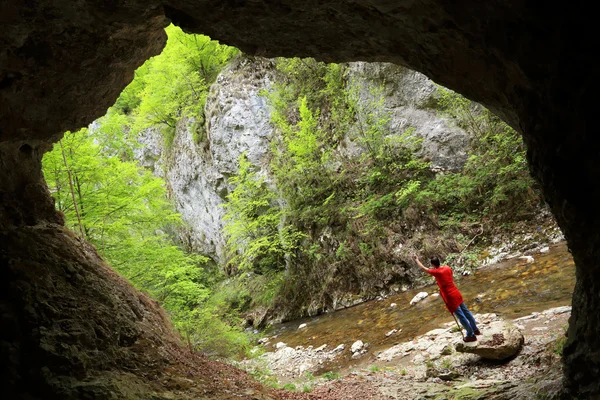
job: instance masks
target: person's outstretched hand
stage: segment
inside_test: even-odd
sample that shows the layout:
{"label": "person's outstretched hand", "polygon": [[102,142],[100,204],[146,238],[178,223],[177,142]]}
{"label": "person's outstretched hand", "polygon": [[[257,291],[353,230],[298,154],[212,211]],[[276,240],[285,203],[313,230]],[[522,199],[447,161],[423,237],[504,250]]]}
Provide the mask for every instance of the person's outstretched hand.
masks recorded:
{"label": "person's outstretched hand", "polygon": [[420,258],[416,255],[413,255],[413,260],[418,261],[419,259]]}

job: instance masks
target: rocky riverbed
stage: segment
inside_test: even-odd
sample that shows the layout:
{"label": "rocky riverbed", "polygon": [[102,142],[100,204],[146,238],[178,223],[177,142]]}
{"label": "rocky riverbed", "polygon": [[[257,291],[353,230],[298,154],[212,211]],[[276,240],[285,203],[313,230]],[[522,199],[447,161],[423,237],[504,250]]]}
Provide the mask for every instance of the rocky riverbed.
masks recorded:
{"label": "rocky riverbed", "polygon": [[[267,352],[253,359],[242,362],[240,366],[256,374],[257,370],[287,388],[309,392],[305,398],[335,399],[358,398],[382,399],[503,398],[535,398],[539,395],[555,395],[561,387],[560,355],[570,312],[570,306],[561,306],[524,316],[510,321],[525,337],[524,343],[517,355],[505,361],[488,361],[477,355],[457,352],[455,346],[463,341],[452,319],[431,331],[373,354],[362,351],[370,346],[366,343],[359,349],[333,344],[316,348],[299,346],[293,348],[281,343],[265,343]],[[362,358],[357,365],[336,371],[329,371],[315,377],[324,364],[346,353],[357,354]],[[502,320],[498,315],[489,314],[474,314],[482,332]]]}

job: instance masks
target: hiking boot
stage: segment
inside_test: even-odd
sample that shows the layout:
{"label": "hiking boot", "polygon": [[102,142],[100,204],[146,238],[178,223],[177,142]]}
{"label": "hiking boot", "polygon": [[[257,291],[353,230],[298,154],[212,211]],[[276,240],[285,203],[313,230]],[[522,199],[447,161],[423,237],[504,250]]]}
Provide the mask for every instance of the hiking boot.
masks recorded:
{"label": "hiking boot", "polygon": [[477,341],[477,340],[476,336],[468,336],[462,339],[464,340],[462,341],[467,342],[472,342]]}
{"label": "hiking boot", "polygon": [[481,335],[480,329],[479,331],[478,329],[474,331],[474,334],[477,335]]}

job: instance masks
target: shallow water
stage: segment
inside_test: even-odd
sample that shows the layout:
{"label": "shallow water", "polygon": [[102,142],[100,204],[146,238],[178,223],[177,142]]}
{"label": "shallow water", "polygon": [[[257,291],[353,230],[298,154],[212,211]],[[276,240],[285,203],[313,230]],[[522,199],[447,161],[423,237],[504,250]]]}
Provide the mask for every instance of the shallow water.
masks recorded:
{"label": "shallow water", "polygon": [[[270,334],[278,334],[276,341],[284,342],[290,347],[328,344],[330,349],[344,342],[346,349],[358,339],[370,344],[369,353],[372,354],[438,327],[443,323],[452,321],[452,317],[446,309],[441,297],[429,297],[410,307],[410,301],[418,292],[439,293],[432,277],[432,285],[396,294],[381,301],[374,300],[346,309],[311,318],[307,318],[273,326]],[[561,243],[550,247],[550,253],[534,255],[535,261],[529,264],[520,259],[513,259],[477,270],[472,276],[455,277],[455,282],[462,293],[466,305],[474,313],[495,313],[507,319],[512,319],[557,306],[570,305],[575,281],[575,265],[565,243]],[[360,362],[350,358],[346,350],[344,357],[338,357],[334,365],[323,366],[326,369],[336,369]],[[403,329],[389,338],[384,335],[392,329]],[[303,322],[308,326],[301,330],[297,329]],[[397,307],[391,307],[391,303],[396,303]]]}

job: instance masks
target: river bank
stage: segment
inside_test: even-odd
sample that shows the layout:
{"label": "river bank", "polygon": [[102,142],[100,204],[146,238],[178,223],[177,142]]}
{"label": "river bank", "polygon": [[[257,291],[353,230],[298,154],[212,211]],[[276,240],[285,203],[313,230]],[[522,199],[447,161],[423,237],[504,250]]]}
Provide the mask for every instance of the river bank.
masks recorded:
{"label": "river bank", "polygon": [[[560,387],[560,354],[570,312],[569,306],[574,283],[574,266],[565,244],[559,243],[532,255],[487,266],[459,279],[458,284],[468,305],[474,313],[483,332],[490,323],[502,319],[514,322],[526,339],[521,351],[514,359],[503,363],[483,361],[478,356],[454,352],[454,345],[462,338],[454,327],[454,321],[444,309],[435,286],[407,291],[322,316],[295,321],[273,327],[270,335],[262,338],[256,351],[265,353],[251,360],[243,361],[240,366],[272,384],[300,391],[311,391],[311,398],[351,398],[351,392],[362,398],[412,399],[417,398],[446,398],[460,392],[475,396],[463,398],[488,398],[492,395],[526,399],[532,393],[541,391],[556,393]],[[409,304],[418,291],[426,291],[428,296],[416,304]],[[343,397],[324,397],[323,390]]]}
{"label": "river bank", "polygon": [[[461,335],[453,328],[454,321],[443,324],[438,328],[363,359],[360,363],[338,371],[328,371],[317,377],[310,365],[319,368],[325,360],[338,357],[344,350],[308,349],[281,345],[277,351],[267,353],[256,359],[242,362],[241,366],[256,375],[257,369],[262,369],[262,374],[270,374],[270,384],[274,383],[273,377],[288,390],[310,392],[305,394],[305,399],[332,399],[361,398],[378,399],[444,399],[448,398],[465,399],[502,398],[533,399],[558,396],[561,386],[561,367],[560,356],[570,313],[570,306],[562,306],[531,314],[512,321],[524,335],[525,343],[516,357],[504,362],[485,361],[476,355],[456,352],[453,347],[461,340]],[[493,322],[502,319],[494,314],[474,314],[483,332]],[[281,398],[287,398],[284,392]]]}

